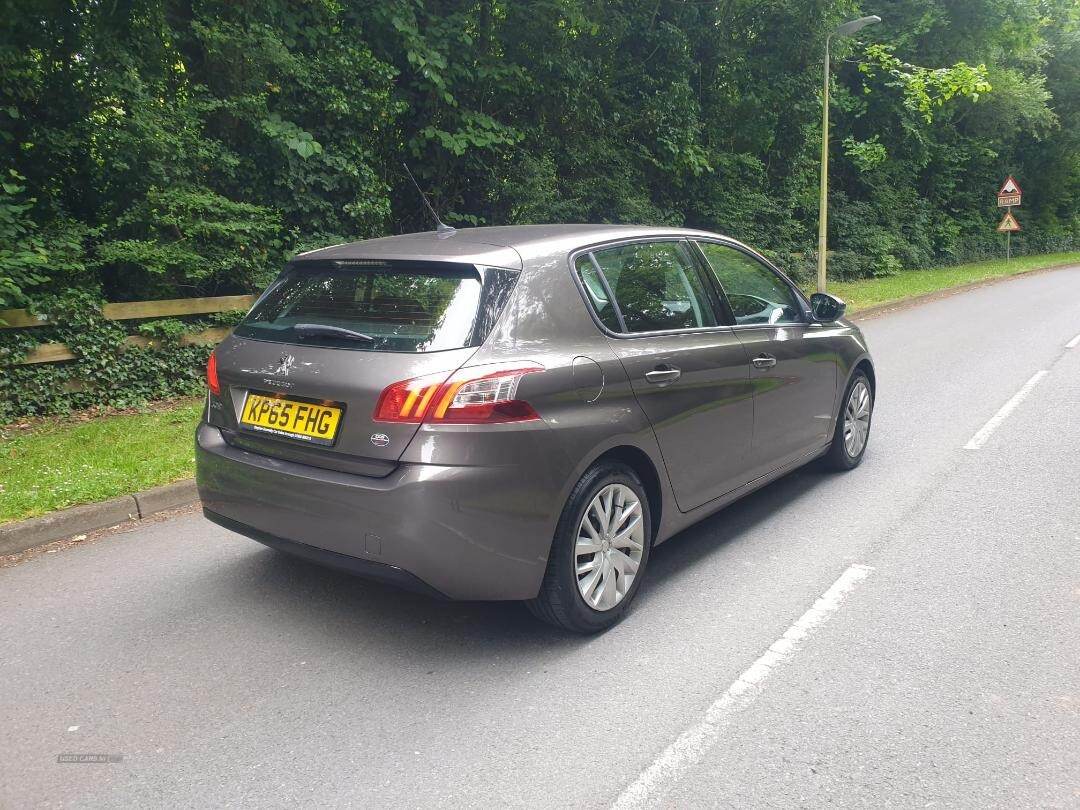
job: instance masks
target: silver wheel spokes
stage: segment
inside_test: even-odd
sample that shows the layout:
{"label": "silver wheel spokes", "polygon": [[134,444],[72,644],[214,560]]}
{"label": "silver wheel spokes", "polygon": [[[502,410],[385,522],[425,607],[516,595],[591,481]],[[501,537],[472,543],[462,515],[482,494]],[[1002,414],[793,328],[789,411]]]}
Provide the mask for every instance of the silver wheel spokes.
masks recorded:
{"label": "silver wheel spokes", "polygon": [[576,540],[574,562],[579,591],[587,604],[597,610],[609,610],[621,602],[633,584],[643,556],[645,536],[641,504],[633,490],[623,484],[611,484],[604,487],[592,500],[587,508],[579,526]]}
{"label": "silver wheel spokes", "polygon": [[869,434],[871,411],[871,398],[868,386],[861,380],[853,387],[845,407],[844,422],[844,439],[845,449],[849,457],[854,458],[860,454],[865,446]]}

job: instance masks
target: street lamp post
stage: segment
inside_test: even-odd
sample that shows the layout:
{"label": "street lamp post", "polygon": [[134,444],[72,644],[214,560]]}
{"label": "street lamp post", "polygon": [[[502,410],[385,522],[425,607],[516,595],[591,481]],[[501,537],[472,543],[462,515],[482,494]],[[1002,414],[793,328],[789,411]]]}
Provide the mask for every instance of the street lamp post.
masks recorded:
{"label": "street lamp post", "polygon": [[828,173],[829,105],[830,43],[832,37],[850,36],[868,25],[881,22],[881,17],[872,15],[847,22],[841,25],[833,32],[827,36],[825,46],[823,96],[821,164],[819,214],[817,283],[818,292],[826,292],[827,213]]}

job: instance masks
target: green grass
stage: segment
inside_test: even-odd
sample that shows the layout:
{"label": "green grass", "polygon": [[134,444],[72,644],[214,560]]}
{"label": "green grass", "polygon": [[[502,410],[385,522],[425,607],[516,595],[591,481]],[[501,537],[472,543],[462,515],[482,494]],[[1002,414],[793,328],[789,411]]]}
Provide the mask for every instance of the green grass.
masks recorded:
{"label": "green grass", "polygon": [[7,436],[0,440],[0,522],[22,519],[65,507],[132,493],[193,475],[194,459],[194,429],[201,413],[202,398],[180,402],[167,410],[105,416],[82,422],[67,420],[49,420],[29,430],[9,429]]}
{"label": "green grass", "polygon": [[[0,523],[35,516],[57,509],[131,493],[194,475],[193,432],[203,405],[200,398],[144,413],[110,415],[79,422],[62,419],[47,420],[29,429],[9,429],[7,437],[0,433]],[[979,281],[1080,262],[1080,252],[1020,257],[1008,263],[1000,260],[919,271],[907,271],[891,277],[830,284],[830,291],[848,302],[849,312]]]}
{"label": "green grass", "polygon": [[1008,262],[1003,259],[925,270],[904,271],[894,276],[848,282],[829,282],[828,291],[847,302],[849,313],[874,306],[901,301],[912,297],[999,277],[1010,276],[1045,268],[1080,263],[1080,252],[1017,257]]}

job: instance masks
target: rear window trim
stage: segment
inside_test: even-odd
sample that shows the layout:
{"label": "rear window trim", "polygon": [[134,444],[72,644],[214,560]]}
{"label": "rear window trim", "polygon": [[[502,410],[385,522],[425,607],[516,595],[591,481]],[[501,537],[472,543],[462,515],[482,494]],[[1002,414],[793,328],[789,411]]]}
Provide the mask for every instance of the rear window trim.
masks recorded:
{"label": "rear window trim", "polygon": [[[456,272],[475,272],[484,292],[487,271],[495,271],[511,274],[514,278],[514,287],[520,278],[521,270],[497,265],[483,265],[464,262],[451,262],[436,260],[392,259],[351,257],[347,259],[294,259],[288,262],[279,274],[256,299],[245,315],[245,319],[271,294],[275,291],[290,272],[297,270],[311,272],[347,270],[354,261],[357,267],[386,267],[385,272],[392,272],[395,263],[414,268],[418,266],[434,275],[440,270],[454,268]],[[507,298],[493,324],[486,334],[478,334],[481,327],[478,318],[473,325],[473,331],[468,344],[464,346],[427,350],[422,354],[433,354],[479,348],[503,316],[513,292],[512,286]],[[233,333],[238,339],[289,346],[298,345],[295,341],[237,333],[236,330],[244,326],[242,321],[234,327]],[[361,345],[353,346],[342,345],[338,346],[320,346],[320,348],[348,351],[377,352],[382,350],[365,348]],[[407,355],[417,354],[413,352],[384,352]]]}

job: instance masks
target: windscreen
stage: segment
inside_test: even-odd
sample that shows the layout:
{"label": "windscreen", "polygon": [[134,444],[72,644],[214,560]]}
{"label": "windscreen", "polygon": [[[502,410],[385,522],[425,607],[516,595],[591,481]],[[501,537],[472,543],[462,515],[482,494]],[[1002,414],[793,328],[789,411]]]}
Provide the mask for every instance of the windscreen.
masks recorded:
{"label": "windscreen", "polygon": [[506,301],[517,275],[514,271],[455,264],[397,264],[307,268],[297,265],[290,267],[235,330],[237,336],[270,341],[376,351],[412,353],[442,351],[479,345],[485,338]]}

